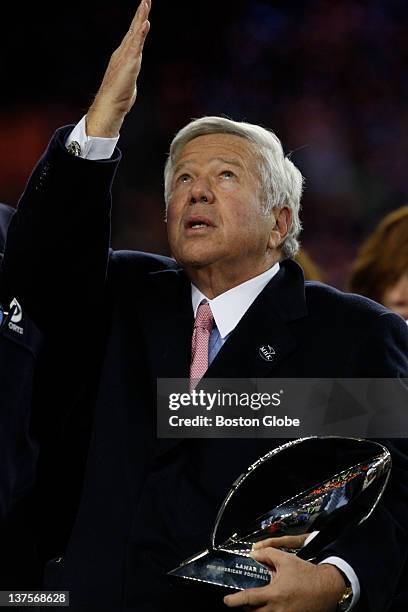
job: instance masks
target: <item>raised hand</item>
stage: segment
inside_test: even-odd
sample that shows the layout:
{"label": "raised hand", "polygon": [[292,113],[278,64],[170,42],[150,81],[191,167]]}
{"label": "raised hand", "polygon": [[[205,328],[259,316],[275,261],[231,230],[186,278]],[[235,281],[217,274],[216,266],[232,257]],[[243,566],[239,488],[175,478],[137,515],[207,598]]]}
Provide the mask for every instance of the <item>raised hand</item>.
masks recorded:
{"label": "raised hand", "polygon": [[87,114],[86,121],[86,128],[88,136],[111,137],[117,136],[126,115],[132,107],[136,99],[137,89],[137,80],[141,67],[144,43],[150,28],[148,18],[151,7],[151,0],[142,0],[139,6],[127,32],[118,48],[112,54],[102,82],[94,101]]}

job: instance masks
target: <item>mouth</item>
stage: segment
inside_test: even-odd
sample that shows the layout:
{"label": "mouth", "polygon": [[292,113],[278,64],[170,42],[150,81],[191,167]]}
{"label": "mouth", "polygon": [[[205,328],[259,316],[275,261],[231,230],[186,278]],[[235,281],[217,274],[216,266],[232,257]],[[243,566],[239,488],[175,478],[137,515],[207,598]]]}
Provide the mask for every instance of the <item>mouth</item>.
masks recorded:
{"label": "mouth", "polygon": [[195,232],[197,231],[215,227],[215,225],[209,218],[202,216],[194,215],[196,216],[191,216],[186,219],[184,226],[187,231]]}

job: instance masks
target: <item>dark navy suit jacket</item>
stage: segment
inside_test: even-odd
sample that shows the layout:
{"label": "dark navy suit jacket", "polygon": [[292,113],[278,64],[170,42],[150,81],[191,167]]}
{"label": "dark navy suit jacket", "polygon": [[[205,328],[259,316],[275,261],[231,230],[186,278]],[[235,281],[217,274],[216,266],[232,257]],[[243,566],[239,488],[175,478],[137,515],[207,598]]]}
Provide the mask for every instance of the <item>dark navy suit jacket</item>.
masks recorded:
{"label": "dark navy suit jacket", "polygon": [[[34,389],[34,376],[42,343],[42,337],[39,331],[23,310],[18,309],[11,320],[7,320],[0,330],[0,577],[1,588],[18,588],[24,585],[31,588],[39,584],[40,569],[36,558],[34,532],[31,523],[32,517],[30,497],[34,489],[38,451],[38,443],[33,426],[32,417],[32,408]],[[8,296],[1,275],[2,257],[8,226],[14,213],[14,209],[0,203],[0,302],[7,310],[12,296]]]}
{"label": "dark navy suit jacket", "polygon": [[[169,610],[174,597],[179,610],[225,610],[219,598],[182,596],[167,583],[165,573],[187,557],[208,546],[209,533],[221,501],[233,481],[252,462],[279,442],[275,440],[156,440],[155,391],[157,377],[188,377],[193,316],[188,278],[172,259],[143,253],[110,251],[110,188],[121,155],[116,151],[111,160],[90,161],[70,156],[63,146],[69,127],[57,132],[33,173],[12,223],[5,258],[5,281],[53,345],[43,399],[44,411],[58,420],[58,445],[49,450],[43,479],[54,484],[42,500],[49,526],[48,548],[59,560],[47,565],[46,586],[71,590],[71,609],[133,609],[145,612]],[[305,283],[301,269],[289,259],[254,302],[218,354],[206,374],[210,377],[391,377],[408,376],[408,334],[403,320],[375,303],[358,296],[348,295],[320,283]],[[393,476],[383,499],[369,520],[359,528],[353,528],[323,553],[340,555],[356,570],[362,589],[360,610],[387,611],[396,594],[407,552],[408,528],[408,460],[404,441],[389,445],[395,462]],[[277,358],[271,363],[259,358],[259,345],[273,345]],[[28,247],[32,257],[23,257]]]}

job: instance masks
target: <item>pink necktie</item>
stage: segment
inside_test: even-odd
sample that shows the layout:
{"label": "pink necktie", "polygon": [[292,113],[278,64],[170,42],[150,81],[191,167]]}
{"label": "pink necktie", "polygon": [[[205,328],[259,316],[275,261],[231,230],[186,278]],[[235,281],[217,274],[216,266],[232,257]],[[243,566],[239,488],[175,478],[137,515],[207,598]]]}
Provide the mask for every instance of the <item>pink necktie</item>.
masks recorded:
{"label": "pink necktie", "polygon": [[202,300],[197,310],[192,339],[192,356],[190,370],[190,390],[193,390],[205,373],[208,368],[208,358],[209,340],[213,324],[213,317],[209,303]]}

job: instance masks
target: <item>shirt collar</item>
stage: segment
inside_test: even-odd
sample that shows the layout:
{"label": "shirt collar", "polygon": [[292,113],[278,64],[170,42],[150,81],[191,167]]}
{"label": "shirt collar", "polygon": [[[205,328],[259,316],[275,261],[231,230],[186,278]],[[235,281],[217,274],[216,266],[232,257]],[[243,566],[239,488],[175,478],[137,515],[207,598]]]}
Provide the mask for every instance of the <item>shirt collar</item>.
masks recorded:
{"label": "shirt collar", "polygon": [[245,313],[264,288],[280,269],[279,262],[277,262],[269,269],[263,273],[221,294],[213,299],[210,299],[206,296],[193,284],[191,284],[191,293],[192,305],[195,318],[198,307],[202,300],[207,300],[210,305],[216,325],[222,338],[225,338],[236,326]]}

